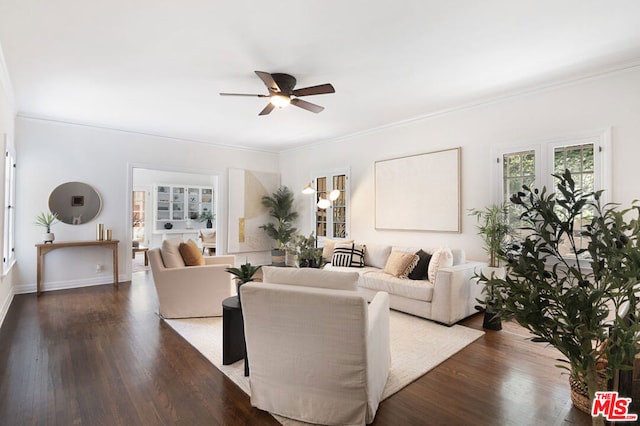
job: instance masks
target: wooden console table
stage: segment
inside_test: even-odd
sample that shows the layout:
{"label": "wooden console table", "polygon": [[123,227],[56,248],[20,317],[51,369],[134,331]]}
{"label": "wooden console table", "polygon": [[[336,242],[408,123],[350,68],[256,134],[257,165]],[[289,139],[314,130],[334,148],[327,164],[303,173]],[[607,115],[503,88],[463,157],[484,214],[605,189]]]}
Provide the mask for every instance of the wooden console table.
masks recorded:
{"label": "wooden console table", "polygon": [[111,249],[113,253],[113,266],[114,286],[118,288],[118,246],[119,240],[97,240],[93,241],[80,241],[58,242],[36,244],[37,252],[37,295],[41,295],[41,289],[44,270],[44,255],[49,252],[58,248],[73,247],[82,247],[97,246]]}

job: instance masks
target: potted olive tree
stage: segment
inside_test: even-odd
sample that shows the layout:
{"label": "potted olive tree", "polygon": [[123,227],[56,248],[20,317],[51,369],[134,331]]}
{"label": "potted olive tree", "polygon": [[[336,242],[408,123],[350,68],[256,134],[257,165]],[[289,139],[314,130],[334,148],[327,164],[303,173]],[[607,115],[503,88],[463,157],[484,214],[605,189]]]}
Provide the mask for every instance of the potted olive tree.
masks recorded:
{"label": "potted olive tree", "polygon": [[[490,277],[505,278],[505,268],[501,265],[502,253],[506,252],[505,248],[513,235],[513,230],[509,223],[508,216],[508,208],[505,202],[501,205],[495,204],[490,205],[482,209],[470,209],[469,214],[476,216],[478,223],[478,234],[482,237],[483,247],[489,258],[488,266],[484,268],[480,273],[480,277],[486,278],[482,281],[485,285],[482,292],[485,294],[484,303],[485,316],[483,324],[483,328],[494,330],[501,330],[501,323],[499,319],[495,314],[493,307],[495,303],[494,293],[491,284],[485,279]],[[483,309],[480,305],[477,309]]]}
{"label": "potted olive tree", "polygon": [[[531,331],[533,341],[549,344],[561,352],[565,358],[560,366],[570,371],[570,381],[583,384],[587,390],[587,410],[591,407],[596,392],[601,390],[617,371],[632,369],[640,327],[640,310],[636,294],[640,277],[640,204],[634,203],[631,208],[619,210],[616,205],[600,203],[601,192],[583,192],[575,183],[569,171],[554,176],[558,179],[557,193],[525,187],[510,200],[522,209],[521,218],[529,235],[513,248],[517,251],[508,257],[506,277],[482,277],[494,290],[496,314],[502,318],[511,318]],[[584,220],[585,209],[590,210],[591,219],[584,230],[576,229],[576,224]],[[604,418],[593,417],[593,424],[604,424]],[[564,249],[568,244],[573,252],[569,257]],[[585,409],[576,404],[572,385],[572,400],[577,407]]]}
{"label": "potted olive tree", "polygon": [[259,227],[265,230],[269,237],[275,240],[278,248],[272,249],[272,264],[275,266],[285,266],[286,245],[296,233],[297,229],[292,225],[298,216],[297,212],[293,210],[294,196],[291,190],[285,186],[281,186],[278,190],[271,195],[262,196],[262,204],[269,210],[269,214],[275,221]]}

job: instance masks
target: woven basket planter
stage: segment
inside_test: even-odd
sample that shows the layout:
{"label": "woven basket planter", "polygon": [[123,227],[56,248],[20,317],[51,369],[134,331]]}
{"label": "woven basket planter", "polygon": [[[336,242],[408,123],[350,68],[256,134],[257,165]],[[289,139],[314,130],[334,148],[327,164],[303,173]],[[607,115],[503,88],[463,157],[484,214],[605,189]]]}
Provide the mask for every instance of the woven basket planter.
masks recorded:
{"label": "woven basket planter", "polygon": [[[588,396],[587,384],[572,372],[569,377],[569,381],[571,390],[571,398],[573,405],[584,413],[591,414],[591,402]],[[603,371],[598,373],[598,388],[603,391],[607,389],[607,382],[605,373]]]}

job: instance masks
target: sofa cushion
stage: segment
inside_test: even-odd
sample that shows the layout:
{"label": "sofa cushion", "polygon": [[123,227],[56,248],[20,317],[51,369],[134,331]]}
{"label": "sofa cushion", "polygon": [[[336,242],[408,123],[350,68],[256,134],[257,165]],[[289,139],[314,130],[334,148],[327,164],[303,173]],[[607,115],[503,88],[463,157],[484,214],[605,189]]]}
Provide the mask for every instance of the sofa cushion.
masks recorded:
{"label": "sofa cushion", "polygon": [[337,266],[364,267],[364,260],[365,246],[352,243],[348,244],[340,243],[342,244],[336,244],[333,253],[331,263]]}
{"label": "sofa cushion", "polygon": [[334,249],[336,244],[341,244],[341,243],[345,244],[355,242],[352,240],[333,240],[326,238],[323,241],[323,257],[327,263],[332,261]]}
{"label": "sofa cushion", "polygon": [[423,280],[428,279],[428,267],[430,260],[432,256],[423,250],[421,248],[416,254],[419,258],[418,262],[414,269],[409,273],[408,278],[414,280]]}
{"label": "sofa cushion", "polygon": [[391,245],[371,245],[367,244],[365,253],[364,262],[366,266],[372,266],[381,269],[385,267],[388,258],[391,253],[392,249]]}
{"label": "sofa cushion", "polygon": [[428,302],[432,302],[434,286],[430,281],[424,280],[411,280],[394,277],[384,272],[378,271],[376,272],[369,272],[361,276],[360,286],[375,291],[384,291],[392,295],[400,296],[404,297]]}
{"label": "sofa cushion", "polygon": [[406,278],[410,272],[414,269],[420,259],[416,254],[392,251],[384,267],[383,272],[387,273],[395,277],[402,278]]}
{"label": "sofa cushion", "polygon": [[181,255],[186,266],[201,266],[205,265],[205,261],[199,248],[195,242],[191,238],[185,243],[179,243],[179,251]]}
{"label": "sofa cushion", "polygon": [[438,269],[449,267],[453,266],[453,255],[450,248],[446,247],[441,247],[434,252],[429,263],[428,270],[428,277],[431,282],[435,282]]}
{"label": "sofa cushion", "polygon": [[369,272],[380,272],[382,269],[370,266],[365,266],[361,268],[357,268],[345,267],[335,266],[330,263],[323,265],[323,270],[326,270],[342,272],[357,272],[360,276]]}
{"label": "sofa cushion", "polygon": [[182,239],[177,239],[166,239],[162,241],[161,249],[161,253],[164,265],[167,268],[173,268],[182,267],[186,266],[182,257],[179,250],[180,243],[182,243]]}
{"label": "sofa cushion", "polygon": [[357,291],[357,284],[359,277],[358,272],[342,272],[316,269],[312,268],[290,268],[267,266],[262,267],[263,275],[263,281],[266,283],[272,283],[331,289]]}

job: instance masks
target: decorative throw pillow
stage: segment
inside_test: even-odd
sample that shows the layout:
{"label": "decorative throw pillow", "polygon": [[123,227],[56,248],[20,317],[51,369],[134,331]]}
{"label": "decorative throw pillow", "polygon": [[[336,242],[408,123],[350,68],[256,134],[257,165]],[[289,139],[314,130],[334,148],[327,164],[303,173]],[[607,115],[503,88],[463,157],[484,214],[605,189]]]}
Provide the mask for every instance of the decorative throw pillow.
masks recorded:
{"label": "decorative throw pillow", "polygon": [[438,269],[453,266],[453,255],[450,248],[446,247],[445,248],[441,247],[434,252],[429,263],[428,270],[428,278],[431,282],[435,282],[436,276]]}
{"label": "decorative throw pillow", "polygon": [[400,252],[401,251],[392,251],[384,267],[383,272],[384,272],[399,278],[407,278],[407,276],[416,266],[419,260],[419,256],[416,254]]}
{"label": "decorative throw pillow", "polygon": [[198,246],[193,240],[189,239],[187,243],[180,243],[179,247],[179,251],[181,255],[186,266],[202,266],[206,264]]}
{"label": "decorative throw pillow", "polygon": [[414,269],[408,274],[408,278],[414,280],[423,280],[428,279],[428,267],[432,256],[423,250],[421,248],[416,254],[419,258],[418,262]]}
{"label": "decorative throw pillow", "polygon": [[181,255],[179,249],[179,245],[183,242],[179,239],[166,239],[162,241],[161,250],[162,259],[164,264],[166,268],[171,268],[184,267],[185,265],[184,261]]}
{"label": "decorative throw pillow", "polygon": [[381,269],[383,269],[390,254],[392,250],[392,246],[388,245],[377,245],[367,245],[365,253],[365,266],[372,266]]}
{"label": "decorative throw pillow", "polygon": [[336,244],[350,244],[354,242],[353,240],[333,240],[325,238],[323,241],[323,257],[326,262],[332,262],[333,255],[334,249]]}
{"label": "decorative throw pillow", "polygon": [[332,266],[360,267],[364,267],[364,260],[365,246],[352,243],[348,244],[341,243],[343,244],[335,244],[333,251],[333,255],[331,259]]}

